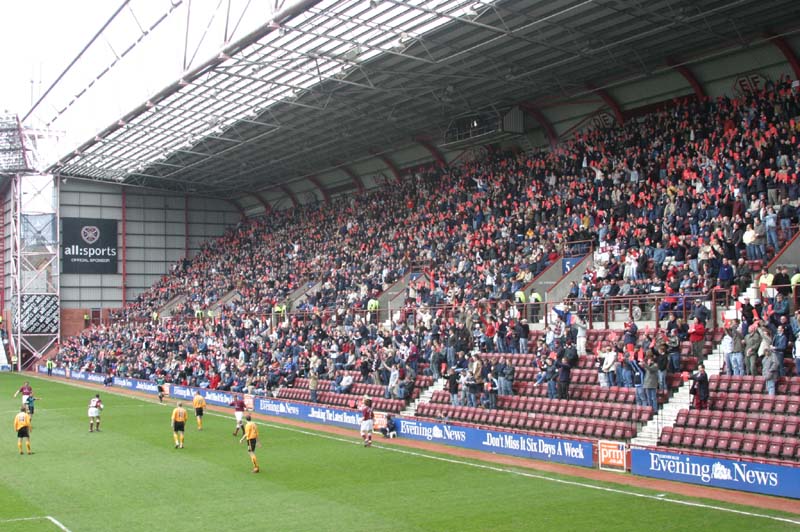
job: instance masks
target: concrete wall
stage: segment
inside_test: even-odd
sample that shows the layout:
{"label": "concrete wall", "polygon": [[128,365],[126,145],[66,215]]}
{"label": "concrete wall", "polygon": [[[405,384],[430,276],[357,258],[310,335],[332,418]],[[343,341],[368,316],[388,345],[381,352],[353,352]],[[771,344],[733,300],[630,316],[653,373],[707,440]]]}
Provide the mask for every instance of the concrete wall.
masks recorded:
{"label": "concrete wall", "polygon": [[[104,218],[118,220],[118,271],[114,274],[65,274],[61,276],[61,301],[63,309],[81,309],[80,318],[82,322],[83,309],[100,308],[122,307],[123,281],[127,300],[131,300],[165,274],[175,262],[184,257],[193,255],[204,241],[222,234],[225,228],[238,222],[241,216],[231,204],[220,200],[167,194],[136,188],[126,188],[116,185],[70,179],[62,185],[60,200],[60,213],[62,217]],[[126,279],[122,275],[122,253],[123,243],[125,247]],[[123,236],[123,211],[125,220]]]}

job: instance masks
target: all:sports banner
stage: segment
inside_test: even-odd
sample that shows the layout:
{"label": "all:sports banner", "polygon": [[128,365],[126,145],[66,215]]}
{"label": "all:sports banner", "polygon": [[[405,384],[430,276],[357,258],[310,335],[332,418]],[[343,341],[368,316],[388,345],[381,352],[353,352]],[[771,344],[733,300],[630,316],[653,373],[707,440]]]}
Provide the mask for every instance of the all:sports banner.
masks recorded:
{"label": "all:sports banner", "polygon": [[117,220],[76,218],[61,218],[62,232],[62,273],[117,273]]}

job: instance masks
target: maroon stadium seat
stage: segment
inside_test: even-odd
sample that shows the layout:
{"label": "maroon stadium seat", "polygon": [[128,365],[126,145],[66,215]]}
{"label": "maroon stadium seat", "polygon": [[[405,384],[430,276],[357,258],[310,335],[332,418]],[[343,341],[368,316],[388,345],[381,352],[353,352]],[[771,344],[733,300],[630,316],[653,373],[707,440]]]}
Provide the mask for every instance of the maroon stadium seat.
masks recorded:
{"label": "maroon stadium seat", "polygon": [[759,454],[766,454],[772,458],[778,458],[781,456],[783,447],[785,440],[781,437],[774,437],[767,440],[766,443],[767,447],[764,453],[756,453]]}
{"label": "maroon stadium seat", "polygon": [[797,443],[794,439],[786,438],[783,443],[781,449],[781,457],[785,459],[793,459],[795,456],[795,452],[797,447]]}
{"label": "maroon stadium seat", "polygon": [[784,425],[784,429],[783,433],[787,436],[796,436],[798,429],[798,419],[794,416],[787,416],[786,421]]}
{"label": "maroon stadium seat", "polygon": [[672,427],[664,427],[659,437],[659,445],[664,446],[670,446],[670,439],[672,435],[673,429]]}
{"label": "maroon stadium seat", "polygon": [[696,433],[696,429],[684,429],[683,434],[680,445],[683,447],[691,447],[694,441]]}
{"label": "maroon stadium seat", "polygon": [[720,452],[727,452],[732,436],[730,432],[724,431],[720,431],[719,430],[715,449]]}
{"label": "maroon stadium seat", "polygon": [[703,444],[703,449],[708,451],[712,451],[716,449],[719,432],[715,431],[707,431],[704,443]]}
{"label": "maroon stadium seat", "polygon": [[728,449],[732,453],[737,454],[741,452],[743,444],[743,435],[739,434],[734,434],[728,439],[729,445]]}
{"label": "maroon stadium seat", "polygon": [[740,452],[744,454],[752,454],[756,447],[757,437],[753,434],[744,434],[742,440],[742,446]]}
{"label": "maroon stadium seat", "polygon": [[[760,456],[764,456],[768,451],[772,440],[767,436],[757,436],[753,453]],[[775,438],[778,439],[783,439],[779,438]],[[777,448],[780,449],[780,447]]]}

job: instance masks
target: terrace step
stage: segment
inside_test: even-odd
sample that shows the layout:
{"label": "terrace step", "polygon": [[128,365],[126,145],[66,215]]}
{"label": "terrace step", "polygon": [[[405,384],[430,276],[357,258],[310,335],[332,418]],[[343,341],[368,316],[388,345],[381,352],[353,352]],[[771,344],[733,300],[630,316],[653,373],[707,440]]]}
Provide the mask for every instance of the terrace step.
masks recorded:
{"label": "terrace step", "polygon": [[401,411],[401,416],[408,417],[412,417],[416,415],[416,411],[419,404],[429,402],[435,392],[444,390],[447,382],[445,378],[440,378],[427,388],[421,391],[419,398],[409,403],[405,410]]}
{"label": "terrace step", "polygon": [[[636,437],[631,440],[631,447],[652,447],[657,445],[663,428],[674,426],[680,410],[688,409],[692,402],[692,397],[689,391],[692,385],[687,381],[682,383],[669,400],[650,421],[641,428]],[[722,356],[718,346],[716,350],[708,356],[704,365],[709,378],[720,374]]]}

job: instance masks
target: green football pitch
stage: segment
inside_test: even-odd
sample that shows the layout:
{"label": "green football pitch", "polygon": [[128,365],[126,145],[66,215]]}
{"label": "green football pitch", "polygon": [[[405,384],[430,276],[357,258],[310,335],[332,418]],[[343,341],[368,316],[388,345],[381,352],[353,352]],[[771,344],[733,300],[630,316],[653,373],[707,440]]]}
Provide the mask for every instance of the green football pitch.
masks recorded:
{"label": "green football pitch", "polygon": [[202,432],[197,432],[192,414],[187,424],[186,449],[174,449],[169,419],[173,404],[159,405],[157,401],[116,395],[113,389],[100,390],[105,406],[101,433],[88,433],[87,405],[95,390],[33,378],[31,383],[39,399],[33,421],[32,456],[19,456],[12,421],[21,400],[11,398],[25,377],[4,373],[0,377],[0,409],[7,419],[0,441],[0,532],[176,531],[411,531],[646,530],[795,530],[800,528],[800,517],[756,508],[740,507],[714,501],[688,499],[673,495],[496,465],[385,444],[379,436],[373,448],[362,448],[355,430],[348,438],[267,422],[259,423],[263,446],[257,450],[262,472],[254,475],[245,448],[232,436],[233,416],[208,412]]}

